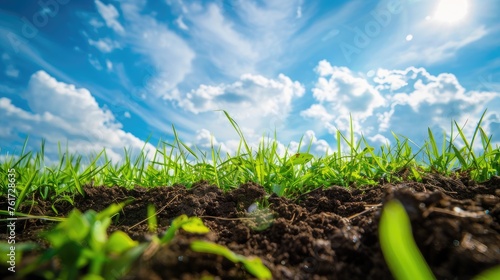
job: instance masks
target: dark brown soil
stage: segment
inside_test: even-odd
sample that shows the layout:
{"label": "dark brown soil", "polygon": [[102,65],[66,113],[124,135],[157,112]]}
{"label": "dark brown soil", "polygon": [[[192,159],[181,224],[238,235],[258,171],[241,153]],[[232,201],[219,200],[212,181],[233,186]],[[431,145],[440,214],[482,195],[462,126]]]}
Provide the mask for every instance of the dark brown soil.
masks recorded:
{"label": "dark brown soil", "polygon": [[[189,248],[190,241],[197,239],[209,240],[225,246],[241,255],[259,257],[272,272],[274,279],[391,279],[392,277],[384,260],[378,240],[378,224],[383,202],[395,197],[403,203],[410,217],[416,243],[438,279],[469,279],[480,272],[500,263],[500,177],[494,177],[487,182],[475,183],[465,178],[452,178],[429,174],[422,183],[410,182],[383,185],[359,190],[350,190],[335,186],[316,190],[292,200],[271,195],[265,201],[266,193],[262,187],[252,182],[226,193],[214,186],[201,182],[188,189],[182,186],[127,189],[118,187],[85,187],[86,197],[75,197],[75,207],[83,211],[90,209],[100,211],[112,203],[123,201],[130,197],[136,198],[134,202],[124,208],[117,221],[111,226],[110,231],[119,229],[128,233],[132,238],[142,241],[148,240],[147,222],[143,222],[147,215],[146,205],[153,204],[162,211],[158,214],[159,234],[163,233],[174,218],[182,214],[201,217],[212,232],[205,235],[195,235],[180,231],[170,245],[160,249],[156,254],[140,259],[125,279],[197,279],[211,275],[219,279],[253,279],[244,269],[218,256],[193,252]],[[53,223],[36,220],[17,224],[17,242],[30,240],[41,242],[36,233],[51,227]],[[51,208],[52,204],[36,198],[36,206],[20,209],[25,213],[29,212],[34,215],[56,215]],[[250,213],[246,210],[256,201],[264,201],[268,209]],[[56,206],[60,215],[66,215],[74,206],[59,202]],[[250,217],[256,213],[275,218],[256,224]],[[6,230],[1,230],[0,239],[6,240]],[[1,200],[0,209],[7,209],[6,201]],[[8,272],[3,268],[0,275]]]}

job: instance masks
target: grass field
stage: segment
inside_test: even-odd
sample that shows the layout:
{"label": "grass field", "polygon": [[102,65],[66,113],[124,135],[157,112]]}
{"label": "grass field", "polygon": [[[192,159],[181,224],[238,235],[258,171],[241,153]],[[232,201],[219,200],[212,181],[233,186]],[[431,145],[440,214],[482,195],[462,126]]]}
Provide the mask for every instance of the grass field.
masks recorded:
{"label": "grass field", "polygon": [[249,181],[259,183],[269,191],[282,196],[294,196],[322,186],[337,185],[345,187],[375,185],[381,181],[392,182],[404,179],[421,180],[422,174],[433,172],[449,175],[455,172],[467,172],[475,181],[484,181],[494,175],[500,175],[500,147],[491,145],[491,136],[487,135],[481,127],[482,117],[475,129],[473,135],[469,140],[464,134],[459,124],[455,123],[451,135],[444,135],[442,143],[436,143],[436,132],[428,131],[428,138],[423,146],[419,147],[413,144],[411,140],[394,134],[393,144],[374,148],[363,138],[356,141],[353,129],[348,136],[337,131],[337,150],[322,156],[315,156],[309,152],[310,145],[301,140],[297,151],[288,151],[283,155],[279,155],[277,141],[262,141],[256,150],[252,150],[236,122],[226,113],[227,117],[240,137],[240,147],[234,155],[222,154],[219,147],[212,147],[209,153],[187,145],[178,138],[174,128],[175,139],[172,143],[162,142],[158,144],[153,160],[149,161],[143,151],[134,157],[125,149],[125,160],[121,163],[113,163],[107,158],[105,149],[95,155],[90,156],[69,154],[60,149],[59,165],[46,167],[44,159],[44,141],[38,152],[26,151],[27,138],[23,148],[18,155],[10,155],[0,164],[1,186],[0,193],[7,193],[8,178],[7,174],[9,169],[15,169],[17,174],[16,187],[19,193],[16,208],[29,196],[34,192],[39,193],[43,198],[62,199],[70,201],[72,196],[77,193],[82,194],[82,186],[86,184],[111,186],[115,185],[131,188],[135,186],[161,186],[179,184],[189,186],[194,182],[205,180],[227,190]]}

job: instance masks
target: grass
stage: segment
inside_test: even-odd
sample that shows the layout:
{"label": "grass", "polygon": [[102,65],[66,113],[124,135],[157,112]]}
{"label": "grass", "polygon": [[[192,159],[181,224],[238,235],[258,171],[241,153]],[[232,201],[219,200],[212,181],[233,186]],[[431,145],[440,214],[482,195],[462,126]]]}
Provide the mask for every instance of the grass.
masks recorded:
{"label": "grass", "polygon": [[[148,187],[181,184],[189,187],[195,182],[205,180],[227,190],[249,181],[257,182],[265,187],[268,192],[289,197],[304,193],[322,186],[337,185],[348,187],[374,185],[382,181],[391,182],[407,179],[420,181],[425,173],[435,172],[447,175],[459,172],[469,173],[472,179],[482,181],[500,173],[500,148],[491,145],[491,137],[486,134],[481,125],[485,112],[477,124],[471,139],[467,139],[461,126],[453,122],[451,135],[444,134],[442,143],[437,143],[435,133],[429,129],[428,138],[423,146],[417,146],[410,139],[393,133],[393,145],[387,144],[377,148],[370,145],[364,137],[356,141],[352,126],[348,136],[337,131],[336,136],[338,140],[336,150],[321,156],[316,156],[310,153],[311,143],[305,143],[301,138],[297,150],[291,151],[288,146],[284,154],[279,153],[276,133],[273,139],[263,139],[255,150],[248,143],[238,125],[228,114],[223,112],[240,137],[239,147],[234,155],[221,153],[221,147],[212,146],[209,153],[196,147],[189,146],[181,140],[173,126],[174,139],[172,143],[160,141],[151,161],[143,148],[134,158],[125,148],[125,157],[122,163],[114,163],[108,159],[105,149],[84,161],[83,156],[63,152],[60,146],[58,165],[49,166],[45,164],[45,141],[42,141],[39,152],[26,151],[28,141],[27,137],[20,154],[7,156],[0,164],[0,196],[8,192],[8,172],[14,170],[17,194],[15,209],[17,210],[21,204],[30,203],[32,195],[37,194],[56,203],[64,200],[72,203],[75,195],[83,194],[82,186],[87,184],[113,186],[117,185],[129,188],[139,185]],[[482,144],[479,152],[475,149],[477,140]]]}

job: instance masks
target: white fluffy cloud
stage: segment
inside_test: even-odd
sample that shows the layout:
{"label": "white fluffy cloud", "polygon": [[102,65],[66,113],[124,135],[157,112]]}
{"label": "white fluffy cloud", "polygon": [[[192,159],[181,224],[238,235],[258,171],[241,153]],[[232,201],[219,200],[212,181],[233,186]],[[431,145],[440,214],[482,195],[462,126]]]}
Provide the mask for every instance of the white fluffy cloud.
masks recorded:
{"label": "white fluffy cloud", "polygon": [[334,122],[330,124],[341,130],[345,130],[349,128],[350,114],[352,114],[356,129],[360,128],[360,122],[364,121],[373,114],[376,109],[386,105],[386,101],[376,89],[363,78],[358,76],[345,67],[340,67],[332,66],[328,61],[321,60],[315,70],[319,75],[318,81],[312,90],[314,98],[320,103],[314,104],[308,109],[301,112],[302,116],[307,117],[317,118],[323,121]]}
{"label": "white fluffy cloud", "polygon": [[464,129],[464,133],[471,138],[476,124],[484,110],[489,109],[483,125],[485,132],[499,134],[495,131],[500,125],[500,93],[491,91],[477,91],[465,89],[453,74],[443,73],[436,75],[431,74],[423,68],[409,67],[403,70],[395,70],[379,69],[368,76],[352,73],[348,68],[331,66],[327,61],[321,61],[315,69],[319,76],[315,86],[312,90],[316,102],[307,109],[300,112],[302,117],[320,121],[327,133],[333,133],[337,128],[344,132],[349,129],[349,114],[352,114],[354,130],[358,135],[362,133],[367,139],[382,144],[392,139],[390,131],[394,131],[412,139],[422,139],[426,137],[428,127],[439,133],[443,130],[449,133],[451,121],[455,120],[459,125],[468,124]]}
{"label": "white fluffy cloud", "polygon": [[245,74],[236,82],[229,84],[221,84],[217,86],[200,85],[197,89],[191,91],[185,94],[179,95],[177,101],[179,105],[186,110],[195,114],[208,113],[218,110],[225,110],[245,128],[251,133],[261,133],[272,128],[271,120],[282,119],[286,119],[292,108],[292,104],[293,100],[302,96],[305,91],[304,87],[299,83],[282,74],[275,79],[271,79],[258,75]]}
{"label": "white fluffy cloud", "polygon": [[259,115],[263,116],[285,114],[289,111],[292,99],[303,95],[305,90],[303,86],[298,82],[294,82],[287,76],[280,74],[276,80],[257,75],[246,74],[241,76],[240,80],[231,84],[223,84],[216,86],[201,85],[196,89],[188,93],[178,101],[181,106],[194,113],[227,108],[234,108],[235,113],[247,116],[250,112],[255,112]]}
{"label": "white fluffy cloud", "polygon": [[[105,148],[109,157],[116,162],[122,158],[123,148],[127,147],[133,150],[140,150],[145,144],[144,142],[133,135],[121,129],[121,124],[117,123],[113,115],[110,111],[102,109],[88,90],[81,88],[77,88],[73,85],[59,82],[43,71],[37,71],[30,79],[28,88],[24,95],[31,111],[27,111],[16,106],[7,98],[0,98],[0,118],[10,120],[0,130],[0,135],[7,140],[17,137],[18,133],[30,134],[31,139],[45,138],[47,142],[46,152],[53,155],[57,155],[57,143],[67,140],[69,151],[73,153],[87,154],[91,152],[97,152]],[[155,148],[150,144],[146,144],[146,150],[152,153]]]}

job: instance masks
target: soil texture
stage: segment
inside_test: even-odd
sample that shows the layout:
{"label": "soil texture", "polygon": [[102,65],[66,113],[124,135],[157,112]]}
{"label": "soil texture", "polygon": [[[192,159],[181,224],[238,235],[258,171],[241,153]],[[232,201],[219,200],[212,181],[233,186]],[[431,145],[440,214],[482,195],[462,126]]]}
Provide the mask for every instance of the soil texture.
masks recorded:
{"label": "soil texture", "polygon": [[[63,202],[53,204],[34,196],[34,204],[22,206],[21,212],[36,215],[65,216],[75,207],[83,212],[89,209],[102,210],[111,204],[123,201],[131,197],[136,200],[124,208],[109,230],[123,230],[136,240],[147,241],[151,237],[145,221],[148,204],[153,204],[161,212],[157,215],[159,236],[167,229],[173,219],[182,214],[200,217],[211,230],[208,234],[200,235],[191,234],[180,230],[172,242],[151,255],[141,257],[124,279],[199,279],[205,276],[212,276],[216,279],[254,279],[241,265],[235,264],[219,256],[190,251],[189,243],[197,239],[213,241],[243,256],[258,256],[271,271],[274,279],[392,279],[391,274],[385,262],[379,244],[378,225],[383,204],[390,199],[396,198],[403,203],[411,220],[413,235],[419,248],[437,279],[470,279],[480,272],[500,263],[500,177],[496,176],[485,182],[477,183],[464,176],[454,178],[430,174],[421,182],[392,183],[360,189],[349,189],[333,186],[317,189],[294,199],[289,199],[267,194],[262,186],[250,182],[227,192],[204,182],[199,182],[189,189],[181,185],[151,188],[137,187],[131,190],[120,187],[105,187],[85,186],[85,196],[75,196],[74,206]],[[53,227],[54,223],[41,220],[18,221],[16,242],[34,241],[47,246],[38,236],[40,232]],[[7,238],[6,224],[2,221],[0,237],[3,241]],[[7,209],[6,199],[0,201],[0,209]],[[9,272],[2,268],[0,279],[2,274]]]}

